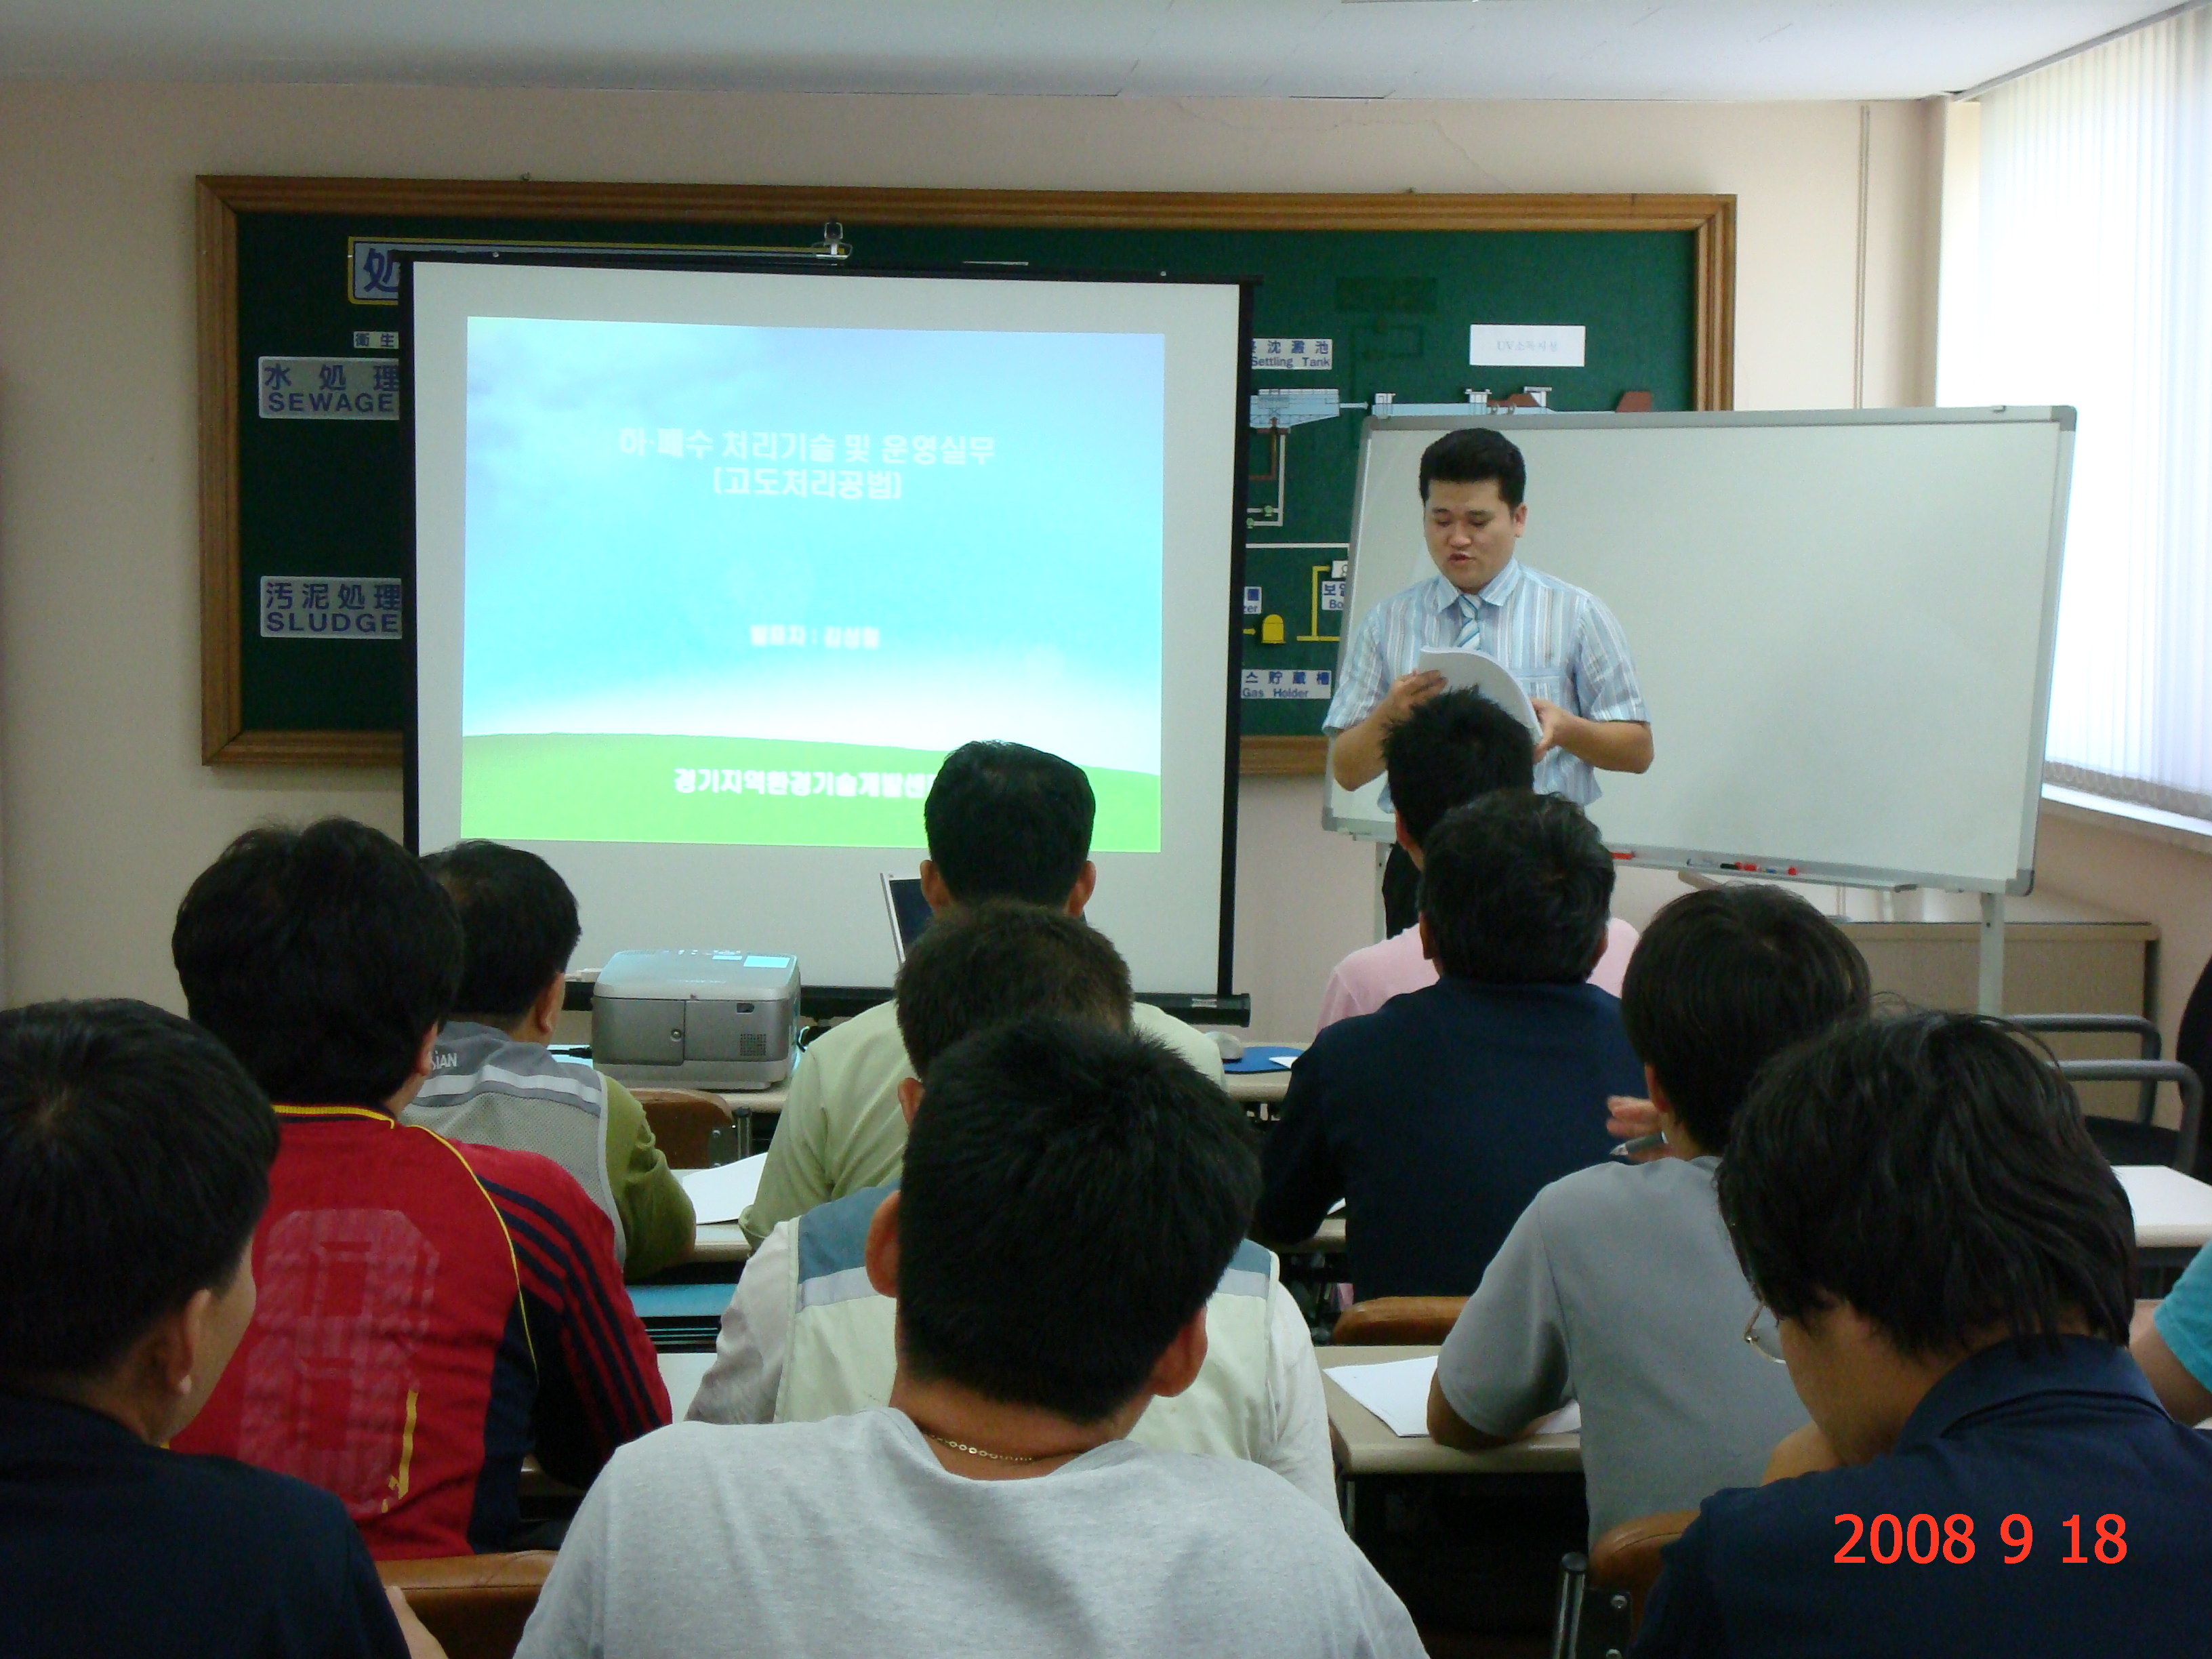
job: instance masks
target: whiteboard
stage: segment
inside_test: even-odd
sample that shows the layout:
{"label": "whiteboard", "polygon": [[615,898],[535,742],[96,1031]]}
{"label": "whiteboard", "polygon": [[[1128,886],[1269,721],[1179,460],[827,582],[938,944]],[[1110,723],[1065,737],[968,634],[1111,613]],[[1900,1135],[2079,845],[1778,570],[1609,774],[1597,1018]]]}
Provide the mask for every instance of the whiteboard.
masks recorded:
{"label": "whiteboard", "polygon": [[[1504,429],[1527,457],[1528,518],[1518,556],[1601,598],[1623,624],[1653,720],[1655,763],[1645,775],[1597,774],[1603,794],[1590,813],[1617,855],[1662,868],[1746,868],[1824,881],[2025,893],[2031,884],[2075,412],[2052,408],[1368,419],[1364,428],[1344,651],[1376,603],[1435,573],[1425,547],[1417,484],[1419,454],[1444,429],[1480,424]],[[1329,778],[1323,814],[1327,827],[1380,840],[1392,836],[1376,783],[1346,792]]]}

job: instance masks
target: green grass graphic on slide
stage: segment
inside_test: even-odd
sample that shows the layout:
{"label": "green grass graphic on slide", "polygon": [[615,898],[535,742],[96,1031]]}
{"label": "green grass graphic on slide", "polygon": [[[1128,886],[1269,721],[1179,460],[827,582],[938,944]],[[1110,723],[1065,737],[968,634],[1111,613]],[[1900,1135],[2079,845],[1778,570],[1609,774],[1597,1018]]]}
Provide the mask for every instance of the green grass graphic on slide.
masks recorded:
{"label": "green grass graphic on slide", "polygon": [[[921,799],[905,798],[902,781],[910,775],[934,775],[944,752],[879,745],[715,737],[612,734],[500,734],[465,737],[462,746],[462,834],[498,840],[915,848],[924,846]],[[1158,852],[1160,848],[1160,779],[1155,775],[1121,769],[1086,769],[1098,805],[1092,844],[1095,852]],[[702,770],[720,783],[727,773],[782,774],[786,793],[699,788]],[[898,799],[884,798],[882,779],[895,773],[902,781]],[[860,778],[872,774],[878,781],[875,796],[862,793]],[[790,793],[793,774],[805,774],[807,793]],[[679,774],[690,775],[692,790],[679,789]]]}

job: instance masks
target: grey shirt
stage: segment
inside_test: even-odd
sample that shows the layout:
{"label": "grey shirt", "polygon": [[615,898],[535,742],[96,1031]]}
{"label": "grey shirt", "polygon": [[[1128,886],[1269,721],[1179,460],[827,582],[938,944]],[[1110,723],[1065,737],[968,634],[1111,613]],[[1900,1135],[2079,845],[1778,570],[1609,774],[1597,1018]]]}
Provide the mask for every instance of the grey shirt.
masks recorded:
{"label": "grey shirt", "polygon": [[1110,1656],[1188,1654],[1273,1659],[1344,1655],[1417,1659],[1423,1650],[1407,1611],[1329,1516],[1291,1497],[1279,1477],[1254,1465],[1111,1442],[1040,1478],[975,1481],[946,1472],[902,1413],[877,1408],[821,1422],[732,1427],[685,1422],[621,1448],[590,1490],[526,1628],[517,1659],[567,1656],[776,1656],[778,1659],[933,1653]]}
{"label": "grey shirt", "polygon": [[1593,1540],[1614,1525],[1656,1512],[1693,1508],[1717,1489],[1757,1484],[1774,1445],[1808,1420],[1784,1367],[1763,1357],[1741,1339],[1754,1304],[1722,1223],[1714,1194],[1715,1157],[1586,1168],[1546,1187],[1520,1218],[1448,1337],[1438,1362],[1438,1387],[1455,1413],[1480,1431],[1507,1437],[1573,1399],[1582,1405],[1583,1455]]}

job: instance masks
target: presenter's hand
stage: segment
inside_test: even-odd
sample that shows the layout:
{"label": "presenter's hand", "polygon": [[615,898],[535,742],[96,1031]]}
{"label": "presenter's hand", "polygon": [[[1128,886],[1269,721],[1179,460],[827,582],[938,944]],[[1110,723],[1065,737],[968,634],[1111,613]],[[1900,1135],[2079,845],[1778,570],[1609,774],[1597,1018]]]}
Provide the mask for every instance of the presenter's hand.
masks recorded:
{"label": "presenter's hand", "polygon": [[1532,697],[1529,702],[1540,721],[1540,733],[1534,750],[1534,759],[1540,762],[1554,749],[1563,746],[1564,741],[1573,727],[1580,723],[1578,718],[1546,699]]}
{"label": "presenter's hand", "polygon": [[1386,727],[1395,727],[1415,708],[1444,690],[1445,679],[1442,673],[1432,671],[1413,672],[1396,678],[1377,709]]}

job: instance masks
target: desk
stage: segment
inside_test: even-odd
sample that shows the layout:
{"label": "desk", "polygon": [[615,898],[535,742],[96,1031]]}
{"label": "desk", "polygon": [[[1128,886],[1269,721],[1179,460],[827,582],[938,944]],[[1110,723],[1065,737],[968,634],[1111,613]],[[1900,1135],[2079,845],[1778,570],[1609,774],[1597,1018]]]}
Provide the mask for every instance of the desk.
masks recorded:
{"label": "desk", "polygon": [[687,1259],[689,1262],[741,1264],[750,1258],[750,1245],[739,1224],[733,1222],[702,1224],[695,1228],[695,1242],[691,1255]]}
{"label": "desk", "polygon": [[2212,1241],[2212,1187],[2167,1167],[2123,1165],[2114,1169],[2129,1199],[2135,1222],[2141,1294],[2153,1297],[2164,1295],[2201,1248]]}
{"label": "desk", "polygon": [[1322,1368],[1333,1455],[1340,1472],[1348,1480],[1366,1475],[1450,1474],[1578,1474],[1581,1469],[1580,1434],[1540,1435],[1492,1451],[1468,1452],[1445,1447],[1427,1437],[1401,1437],[1334,1383],[1330,1374],[1335,1368],[1436,1355],[1437,1347],[1425,1346],[1322,1347],[1316,1354]]}

